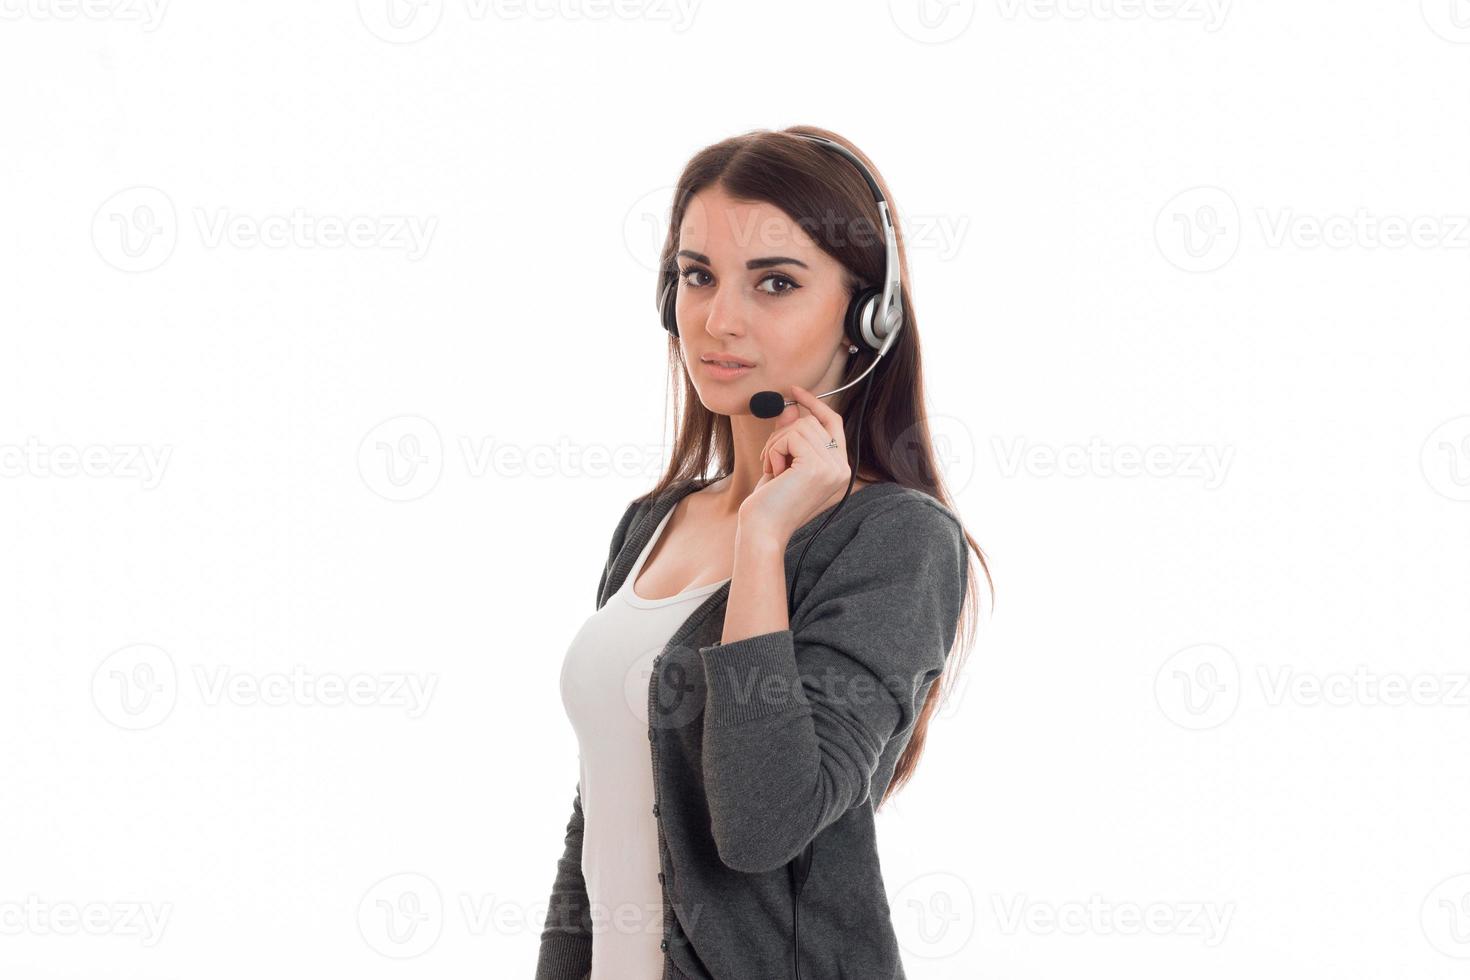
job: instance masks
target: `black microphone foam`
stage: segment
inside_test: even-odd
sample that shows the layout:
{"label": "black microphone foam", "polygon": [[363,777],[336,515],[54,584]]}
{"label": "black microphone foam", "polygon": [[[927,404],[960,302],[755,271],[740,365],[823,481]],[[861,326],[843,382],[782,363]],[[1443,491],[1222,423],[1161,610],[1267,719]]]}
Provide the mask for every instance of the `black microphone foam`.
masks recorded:
{"label": "black microphone foam", "polygon": [[767,390],[758,392],[752,396],[749,403],[751,412],[754,416],[764,419],[774,418],[782,414],[785,408],[785,399],[779,392]]}

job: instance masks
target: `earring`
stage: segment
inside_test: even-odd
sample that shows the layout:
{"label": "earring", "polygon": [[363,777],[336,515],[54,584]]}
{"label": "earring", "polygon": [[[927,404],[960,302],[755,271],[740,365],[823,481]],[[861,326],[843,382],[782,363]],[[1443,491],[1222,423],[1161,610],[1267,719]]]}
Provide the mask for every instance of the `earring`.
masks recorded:
{"label": "earring", "polygon": [[858,352],[859,348],[853,344],[849,344],[848,349],[848,353],[854,353]]}

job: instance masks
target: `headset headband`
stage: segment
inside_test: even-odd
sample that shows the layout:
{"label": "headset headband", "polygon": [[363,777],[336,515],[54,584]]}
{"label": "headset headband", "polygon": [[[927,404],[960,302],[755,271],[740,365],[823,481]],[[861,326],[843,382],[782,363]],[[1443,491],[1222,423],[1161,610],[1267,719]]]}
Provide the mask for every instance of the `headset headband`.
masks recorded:
{"label": "headset headband", "polygon": [[788,133],[827,147],[849,160],[869,187],[878,209],[883,230],[885,246],[885,271],[881,297],[871,319],[863,327],[865,334],[871,332],[870,343],[880,344],[879,351],[880,356],[887,351],[902,324],[903,314],[898,248],[887,202],[876,180],[861,159],[846,147],[826,137],[802,133]]}

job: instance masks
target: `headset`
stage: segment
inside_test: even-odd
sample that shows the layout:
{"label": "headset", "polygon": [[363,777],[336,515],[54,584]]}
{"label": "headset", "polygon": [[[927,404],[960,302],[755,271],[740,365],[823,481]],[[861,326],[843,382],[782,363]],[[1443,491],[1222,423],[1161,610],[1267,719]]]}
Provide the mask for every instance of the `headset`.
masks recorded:
{"label": "headset", "polygon": [[[862,287],[852,297],[844,316],[844,332],[854,350],[877,351],[872,363],[851,382],[815,397],[825,398],[857,383],[870,373],[895,342],[904,320],[898,247],[887,202],[874,176],[855,153],[833,140],[816,135],[786,131],[785,135],[795,136],[822,145],[849,160],[868,185],[877,206],[884,235],[885,269],[882,287]],[[793,972],[795,980],[801,979],[799,959],[799,897],[811,870],[815,838],[786,866],[792,889]],[[675,297],[678,281],[677,267],[662,270],[664,281],[656,303],[662,327],[676,339],[679,335],[675,312]],[[858,467],[854,461],[843,497],[807,541],[795,567],[788,591],[788,616],[794,608],[795,586],[807,549],[850,496]],[[750,398],[751,413],[760,418],[774,418],[795,402],[774,391],[759,391]],[[865,386],[859,408],[854,459],[860,461],[862,425],[872,384]]]}

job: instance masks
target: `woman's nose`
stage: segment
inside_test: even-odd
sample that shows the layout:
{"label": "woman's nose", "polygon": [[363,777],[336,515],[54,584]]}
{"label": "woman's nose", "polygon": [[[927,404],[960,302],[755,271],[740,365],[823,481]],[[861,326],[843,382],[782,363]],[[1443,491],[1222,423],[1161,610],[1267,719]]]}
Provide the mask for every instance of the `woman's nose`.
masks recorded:
{"label": "woman's nose", "polygon": [[713,296],[706,309],[706,329],[711,333],[717,335],[739,334],[743,332],[746,326],[747,313],[742,298],[732,290],[724,290],[717,287]]}

